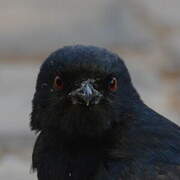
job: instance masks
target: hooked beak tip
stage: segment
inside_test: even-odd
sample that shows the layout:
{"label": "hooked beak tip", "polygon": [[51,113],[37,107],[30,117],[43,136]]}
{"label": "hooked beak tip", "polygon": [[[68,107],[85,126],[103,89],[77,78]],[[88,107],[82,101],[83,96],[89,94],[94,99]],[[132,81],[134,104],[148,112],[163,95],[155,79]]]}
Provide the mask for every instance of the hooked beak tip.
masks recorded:
{"label": "hooked beak tip", "polygon": [[86,106],[90,106],[88,105],[90,104],[88,100],[86,103]]}
{"label": "hooked beak tip", "polygon": [[77,102],[72,104],[76,104],[78,103],[86,105],[87,107],[91,105],[92,104],[97,105],[99,102],[102,96],[102,94],[98,91],[95,89],[94,88],[91,84],[88,83],[90,82],[86,82],[81,85],[83,86],[70,93],[69,94],[70,98],[71,96],[72,101],[76,101]]}

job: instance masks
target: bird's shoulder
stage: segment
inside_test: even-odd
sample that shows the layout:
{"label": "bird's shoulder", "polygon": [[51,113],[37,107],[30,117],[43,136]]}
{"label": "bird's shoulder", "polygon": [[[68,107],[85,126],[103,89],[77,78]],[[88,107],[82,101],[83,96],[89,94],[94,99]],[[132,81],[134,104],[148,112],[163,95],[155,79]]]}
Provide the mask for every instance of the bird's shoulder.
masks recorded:
{"label": "bird's shoulder", "polygon": [[118,180],[163,180],[180,180],[180,164],[167,163],[157,162],[153,164],[152,163],[148,163],[143,160],[134,160],[136,161],[126,162],[117,161],[115,162],[111,162],[108,167],[107,170],[110,175],[109,176],[113,178],[111,179]]}
{"label": "bird's shoulder", "polygon": [[180,180],[180,127],[174,123],[159,114],[147,107],[143,107],[137,114],[138,120],[126,130],[117,144],[117,148],[112,150],[111,154],[115,160],[108,162],[108,169],[116,179],[123,180],[139,180],[143,179],[150,180]]}

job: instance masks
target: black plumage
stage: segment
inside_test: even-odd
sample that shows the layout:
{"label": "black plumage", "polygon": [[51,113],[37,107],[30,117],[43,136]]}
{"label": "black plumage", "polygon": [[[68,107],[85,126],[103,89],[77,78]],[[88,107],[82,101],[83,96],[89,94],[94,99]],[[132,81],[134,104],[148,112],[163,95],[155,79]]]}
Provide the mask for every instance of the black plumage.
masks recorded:
{"label": "black plumage", "polygon": [[31,116],[31,128],[39,133],[35,145],[32,158],[32,166],[37,172],[38,180],[140,180],[180,180],[180,127],[154,111],[145,105],[132,84],[130,76],[124,62],[115,54],[105,49],[91,46],[86,46],[76,45],[62,48],[51,54],[42,65],[38,76],[35,95],[33,101],[33,108]]}

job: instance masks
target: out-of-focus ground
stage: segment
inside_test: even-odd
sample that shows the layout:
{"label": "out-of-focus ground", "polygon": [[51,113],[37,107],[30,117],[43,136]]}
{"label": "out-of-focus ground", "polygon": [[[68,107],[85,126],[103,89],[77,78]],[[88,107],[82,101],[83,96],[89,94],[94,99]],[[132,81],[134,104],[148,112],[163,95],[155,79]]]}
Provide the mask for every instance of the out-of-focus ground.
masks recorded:
{"label": "out-of-focus ground", "polygon": [[180,0],[153,0],[149,1],[141,0],[125,0],[121,1],[117,0],[95,0],[87,1],[79,0],[75,1],[55,0],[50,1],[44,0],[34,1],[36,0],[29,1],[17,0],[13,1],[7,0],[0,0],[0,18],[1,22],[0,35],[0,179],[7,180],[33,180],[37,177],[30,172],[31,160],[31,154],[35,137],[29,128],[29,115],[31,111],[31,101],[33,96],[36,79],[40,64],[47,56],[50,52],[65,45],[74,44],[89,44],[101,46],[111,49],[116,52],[125,60],[135,85],[146,104],[173,121],[180,124],[180,20]]}

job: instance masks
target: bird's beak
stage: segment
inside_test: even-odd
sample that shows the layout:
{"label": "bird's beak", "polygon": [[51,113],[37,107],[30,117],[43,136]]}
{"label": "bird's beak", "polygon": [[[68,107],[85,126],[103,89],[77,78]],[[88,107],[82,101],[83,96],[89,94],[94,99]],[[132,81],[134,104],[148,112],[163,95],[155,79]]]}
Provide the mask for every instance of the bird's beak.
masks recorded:
{"label": "bird's beak", "polygon": [[91,84],[88,80],[86,81],[85,81],[81,83],[81,87],[75,90],[70,93],[69,94],[70,98],[71,97],[73,104],[85,104],[87,106],[95,104],[98,104],[102,96],[102,94],[93,87],[92,82]]}

